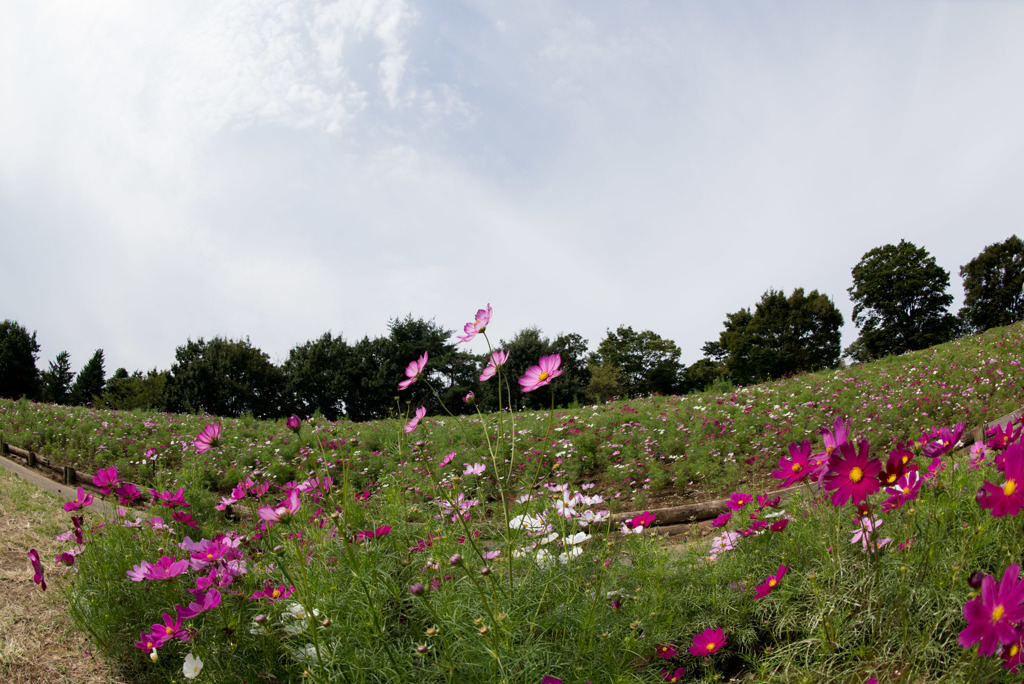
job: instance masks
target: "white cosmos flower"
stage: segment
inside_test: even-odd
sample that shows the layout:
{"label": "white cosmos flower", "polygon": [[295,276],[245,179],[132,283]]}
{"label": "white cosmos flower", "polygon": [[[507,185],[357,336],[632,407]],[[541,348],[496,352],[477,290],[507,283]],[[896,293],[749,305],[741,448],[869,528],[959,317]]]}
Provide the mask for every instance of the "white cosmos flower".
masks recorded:
{"label": "white cosmos flower", "polygon": [[184,677],[188,679],[195,679],[203,669],[203,661],[190,653],[184,658],[183,671]]}
{"label": "white cosmos flower", "polygon": [[582,531],[570,536],[563,537],[563,541],[565,545],[577,545],[583,543],[592,537],[590,535]]}
{"label": "white cosmos flower", "polygon": [[544,545],[551,542],[558,538],[558,534],[553,532],[540,540],[539,544]]}

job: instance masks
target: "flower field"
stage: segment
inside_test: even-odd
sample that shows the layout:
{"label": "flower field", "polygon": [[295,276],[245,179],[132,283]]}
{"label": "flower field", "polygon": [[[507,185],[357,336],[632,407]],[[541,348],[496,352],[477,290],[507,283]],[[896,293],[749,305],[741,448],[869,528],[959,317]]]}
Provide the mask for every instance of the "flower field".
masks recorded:
{"label": "flower field", "polygon": [[[708,682],[743,678],[768,682],[1018,682],[1024,635],[1024,584],[1018,571],[1024,547],[1018,515],[1024,506],[1024,425],[1010,423],[964,445],[964,425],[978,425],[1024,405],[1019,356],[1024,328],[1021,324],[872,364],[724,392],[634,400],[546,413],[502,413],[463,420],[409,413],[397,420],[360,424],[293,418],[279,423],[63,409],[24,402],[0,404],[2,439],[97,473],[95,483],[109,499],[128,498],[127,481],[152,490],[151,510],[120,509],[111,520],[92,514],[89,493],[67,504],[66,550],[51,559],[27,549],[33,580],[64,591],[75,622],[130,681],[495,682]],[[727,496],[731,510],[714,521],[717,537],[669,552],[648,531],[657,516],[646,511],[617,526],[608,517],[612,508],[639,510],[668,495],[685,501]],[[514,387],[492,355],[493,378],[520,391],[541,391],[558,377],[557,359],[544,357]],[[489,309],[466,326],[467,343],[488,325]],[[404,383],[417,382],[427,358],[411,360]],[[771,492],[783,483],[804,488],[783,502]]]}

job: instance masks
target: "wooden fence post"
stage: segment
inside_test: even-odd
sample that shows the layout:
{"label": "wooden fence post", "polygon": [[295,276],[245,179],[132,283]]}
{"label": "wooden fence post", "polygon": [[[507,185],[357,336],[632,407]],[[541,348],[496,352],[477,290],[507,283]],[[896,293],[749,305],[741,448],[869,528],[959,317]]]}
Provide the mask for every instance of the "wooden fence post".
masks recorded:
{"label": "wooden fence post", "polygon": [[76,484],[77,480],[77,476],[74,467],[70,466],[64,466],[64,476],[65,484],[70,485]]}
{"label": "wooden fence post", "polygon": [[34,451],[29,451],[26,460],[27,466],[30,468],[36,468],[36,455]]}

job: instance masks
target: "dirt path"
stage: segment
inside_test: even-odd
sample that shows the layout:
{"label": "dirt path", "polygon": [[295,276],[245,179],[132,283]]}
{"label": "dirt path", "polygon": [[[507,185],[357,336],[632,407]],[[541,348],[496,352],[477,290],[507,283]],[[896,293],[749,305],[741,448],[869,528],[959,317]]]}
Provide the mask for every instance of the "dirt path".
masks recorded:
{"label": "dirt path", "polygon": [[[63,499],[0,467],[0,596],[4,597],[0,603],[0,682],[6,684],[74,682],[78,684],[108,684],[118,681],[101,657],[90,653],[86,639],[73,629],[61,589],[60,573],[53,561],[55,554],[66,549],[66,544],[54,541],[54,537],[70,527],[69,515],[60,508]],[[43,563],[49,588],[44,594],[33,581],[33,573],[25,555],[30,548],[37,549]]]}

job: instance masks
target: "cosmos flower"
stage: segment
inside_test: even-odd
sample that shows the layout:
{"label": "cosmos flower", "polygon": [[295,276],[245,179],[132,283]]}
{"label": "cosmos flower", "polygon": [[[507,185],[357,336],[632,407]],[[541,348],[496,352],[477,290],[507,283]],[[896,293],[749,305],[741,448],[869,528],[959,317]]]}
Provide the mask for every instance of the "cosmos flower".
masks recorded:
{"label": "cosmos flower", "polygon": [[980,507],[991,511],[993,517],[1003,517],[1007,515],[1017,515],[1024,506],[1024,447],[1018,442],[1009,446],[1004,453],[1004,469],[1005,481],[1003,485],[999,486],[987,481],[983,485],[976,498]]}
{"label": "cosmos flower", "polygon": [[754,600],[762,598],[772,591],[778,584],[785,575],[788,569],[788,565],[782,564],[774,575],[769,575],[763,584],[757,586],[755,592]]}
{"label": "cosmos flower", "polygon": [[197,453],[203,453],[219,445],[219,440],[221,436],[221,423],[213,423],[207,425],[201,433],[196,436],[193,443]]}
{"label": "cosmos flower", "polygon": [[464,329],[465,335],[457,337],[460,343],[470,342],[477,334],[484,332],[491,318],[492,310],[489,303],[486,310],[482,309],[478,310],[473,321],[465,324]]}
{"label": "cosmos flower", "polygon": [[807,477],[811,472],[808,460],[811,456],[811,442],[805,439],[798,446],[795,442],[789,444],[790,458],[780,457],[778,465],[780,469],[773,472],[773,478],[784,480],[780,486],[787,487]]}
{"label": "cosmos flower", "polygon": [[34,576],[33,580],[36,584],[40,585],[42,590],[45,591],[47,587],[45,582],[43,569],[37,549],[30,549],[27,553],[27,557],[31,564],[34,571]]}
{"label": "cosmos flower", "polygon": [[561,363],[561,358],[559,354],[554,354],[540,357],[538,365],[529,367],[522,378],[518,381],[522,388],[522,392],[531,392],[543,386],[550,384],[550,381],[564,372],[558,369]]}
{"label": "cosmos flower", "polygon": [[421,377],[428,360],[428,353],[424,351],[424,354],[417,360],[410,362],[407,367],[405,372],[407,379],[399,383],[398,390],[404,390]]}
{"label": "cosmos flower", "polygon": [[496,374],[498,368],[504,364],[507,360],[509,355],[507,351],[500,350],[492,352],[489,363],[483,370],[479,378],[482,383],[486,381]]}
{"label": "cosmos flower", "polygon": [[109,495],[112,489],[119,481],[117,468],[113,466],[105,469],[99,469],[93,478],[93,485],[100,489],[104,495]]}
{"label": "cosmos flower", "polygon": [[63,507],[65,511],[70,512],[91,505],[95,498],[90,494],[86,494],[84,488],[78,486],[77,493],[77,500],[65,503]]}
{"label": "cosmos flower", "polygon": [[832,497],[832,504],[837,507],[841,507],[851,500],[856,504],[864,501],[867,496],[879,490],[877,475],[881,469],[881,463],[876,459],[869,459],[870,446],[866,439],[861,439],[857,450],[850,442],[843,442],[830,460],[830,473],[825,477],[824,486],[826,490],[836,490]]}
{"label": "cosmos flower", "polygon": [[415,414],[412,420],[405,426],[404,430],[407,434],[414,432],[419,423],[426,415],[426,411],[425,407],[421,407],[416,410]]}
{"label": "cosmos flower", "polygon": [[1024,620],[1024,582],[1019,581],[1020,565],[1014,564],[1007,567],[998,585],[993,576],[985,576],[982,581],[980,594],[963,606],[963,615],[969,625],[959,633],[958,641],[963,648],[968,648],[979,641],[979,655],[991,656],[999,642],[1005,645],[1013,644],[1017,640],[1018,634],[1013,624]]}
{"label": "cosmos flower", "polygon": [[716,652],[727,642],[727,636],[722,629],[708,629],[693,637],[693,644],[689,649],[689,654],[700,657],[708,657]]}

